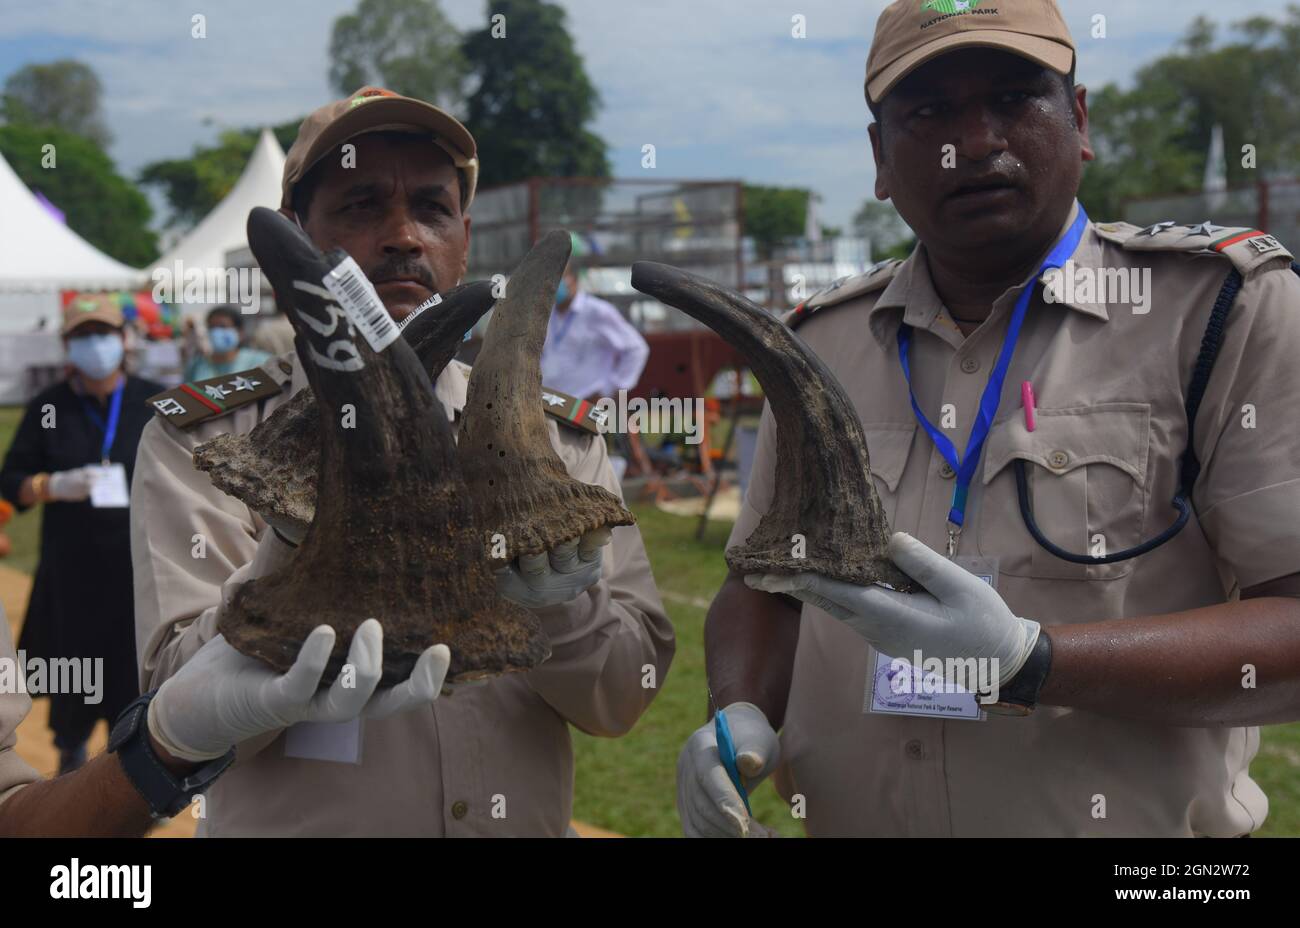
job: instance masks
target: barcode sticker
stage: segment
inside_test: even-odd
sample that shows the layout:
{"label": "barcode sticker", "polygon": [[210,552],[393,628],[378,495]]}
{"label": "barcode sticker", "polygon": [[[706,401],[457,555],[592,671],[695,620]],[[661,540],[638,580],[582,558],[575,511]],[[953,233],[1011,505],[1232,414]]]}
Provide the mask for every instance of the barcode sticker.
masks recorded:
{"label": "barcode sticker", "polygon": [[361,332],[374,352],[381,352],[400,336],[400,330],[387,311],[373,286],[352,257],[348,257],[328,273],[322,281],[323,286],[333,295],[350,320]]}
{"label": "barcode sticker", "polygon": [[396,323],[399,330],[404,330],[407,325],[417,316],[425,310],[442,302],[442,298],[440,294],[435,293],[432,297],[420,304],[409,314],[403,319]]}

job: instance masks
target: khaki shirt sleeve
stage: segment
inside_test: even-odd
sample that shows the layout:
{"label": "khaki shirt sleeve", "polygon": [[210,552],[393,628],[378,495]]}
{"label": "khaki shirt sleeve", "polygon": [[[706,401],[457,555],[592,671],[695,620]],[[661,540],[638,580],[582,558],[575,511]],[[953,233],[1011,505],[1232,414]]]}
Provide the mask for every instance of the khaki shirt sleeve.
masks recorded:
{"label": "khaki shirt sleeve", "polygon": [[[675,649],[674,633],[657,591],[639,529],[635,525],[612,528],[612,541],[603,554],[602,580],[571,603],[536,610],[551,640],[552,654],[547,661],[527,674],[530,685],[562,717],[589,735],[615,737],[630,730],[663,684]],[[603,487],[621,498],[621,491],[610,465],[604,440],[548,421],[550,436],[571,477]],[[649,668],[653,668],[653,686],[642,685]]]}
{"label": "khaki shirt sleeve", "polygon": [[1196,448],[1203,468],[1192,495],[1201,525],[1217,556],[1243,589],[1300,571],[1300,432],[1295,413],[1300,407],[1300,278],[1288,269],[1257,274],[1244,282],[1225,328],[1224,340],[1196,420]]}
{"label": "khaki shirt sleeve", "polygon": [[[17,728],[31,709],[31,698],[24,692],[11,691],[9,686],[0,687],[0,803],[4,802],[21,788],[40,779],[39,774],[16,753]],[[0,663],[12,669],[14,682],[24,669],[18,666],[7,618],[3,609],[0,605]]]}
{"label": "khaki shirt sleeve", "polygon": [[754,530],[763,516],[768,512],[773,499],[776,456],[776,435],[774,418],[769,404],[765,401],[745,497],[742,501],[739,513],[727,543],[728,548],[743,543]]}
{"label": "khaki shirt sleeve", "polygon": [[[200,427],[198,434],[181,431],[155,419],[145,427],[138,450],[131,496],[131,544],[134,576],[136,634],[142,691],[155,688],[175,673],[201,646],[216,635],[221,608],[245,580],[271,571],[291,552],[247,506],[217,489],[191,462],[194,446],[212,436]],[[259,547],[259,533],[268,537]]]}

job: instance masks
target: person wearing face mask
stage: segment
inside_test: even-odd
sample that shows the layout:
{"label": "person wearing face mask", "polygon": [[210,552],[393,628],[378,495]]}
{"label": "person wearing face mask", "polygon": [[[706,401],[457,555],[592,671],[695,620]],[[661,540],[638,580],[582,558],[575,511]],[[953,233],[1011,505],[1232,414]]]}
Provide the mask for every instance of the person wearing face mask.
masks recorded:
{"label": "person wearing face mask", "polygon": [[649,346],[640,333],[628,322],[614,305],[580,289],[577,273],[571,263],[566,269],[557,293],[541,360],[543,382],[552,388],[593,402],[607,396],[616,398],[620,389],[631,390],[638,382],[649,355]]}
{"label": "person wearing face mask", "polygon": [[[70,367],[68,376],[30,401],[0,470],[0,495],[21,510],[43,502],[40,556],[19,644],[30,676],[34,660],[49,668],[43,687],[51,700],[50,724],[60,756],[60,774],[84,763],[86,742],[99,718],[111,723],[138,694],[128,500],[137,444],[151,413],[145,401],[164,387],[124,372],[124,318],[114,299],[105,295],[79,295],[64,309],[63,337]],[[56,680],[53,668],[71,664],[86,672]],[[75,689],[79,692],[52,692],[56,689]]]}
{"label": "person wearing face mask", "polygon": [[209,354],[196,354],[186,366],[185,381],[192,382],[222,376],[258,366],[270,358],[268,352],[242,346],[242,319],[239,310],[233,307],[221,306],[210,310],[206,319],[210,349]]}

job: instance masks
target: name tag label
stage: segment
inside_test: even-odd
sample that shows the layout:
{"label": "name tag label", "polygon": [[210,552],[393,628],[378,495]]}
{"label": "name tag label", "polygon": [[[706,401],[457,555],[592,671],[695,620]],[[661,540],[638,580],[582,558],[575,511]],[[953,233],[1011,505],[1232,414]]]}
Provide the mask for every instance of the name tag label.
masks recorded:
{"label": "name tag label", "polygon": [[334,723],[300,722],[287,729],[285,733],[285,757],[353,764],[360,764],[362,751],[362,726],[360,718],[345,722]]}
{"label": "name tag label", "polygon": [[123,508],[129,506],[129,492],[124,464],[119,463],[98,466],[94,482],[91,488],[90,501],[94,508]]}
{"label": "name tag label", "polygon": [[[897,659],[873,649],[874,660],[866,681],[863,712],[894,715],[979,721],[987,717],[976,696],[954,683],[949,683],[940,675],[914,666],[905,658]],[[998,577],[997,558],[955,557],[954,563],[996,588]]]}

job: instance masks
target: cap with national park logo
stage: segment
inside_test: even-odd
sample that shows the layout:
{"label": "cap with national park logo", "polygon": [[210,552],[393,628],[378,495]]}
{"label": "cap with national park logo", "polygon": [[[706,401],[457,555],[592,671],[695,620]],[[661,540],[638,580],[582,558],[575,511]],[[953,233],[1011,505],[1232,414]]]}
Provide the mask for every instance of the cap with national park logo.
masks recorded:
{"label": "cap with national park logo", "polygon": [[90,322],[102,322],[117,328],[124,327],[124,316],[116,298],[112,294],[102,293],[77,293],[64,308],[62,334],[67,335],[80,325]]}
{"label": "cap with national park logo", "polygon": [[1062,74],[1068,74],[1074,62],[1075,46],[1056,0],[895,0],[880,14],[867,61],[865,89],[868,100],[877,104],[905,75],[938,56],[960,48],[983,47],[1006,50]]}
{"label": "cap with national park logo", "polygon": [[478,175],[476,142],[464,125],[439,107],[383,88],[367,86],[360,89],[348,97],[322,106],[307,117],[300,126],[297,138],[286,156],[282,185],[282,207],[291,208],[294,185],[318,162],[330,152],[350,139],[368,132],[391,130],[427,132],[433,136],[434,143],[450,157],[454,165],[463,172],[466,189],[462,191],[462,209],[468,208],[475,191]]}

